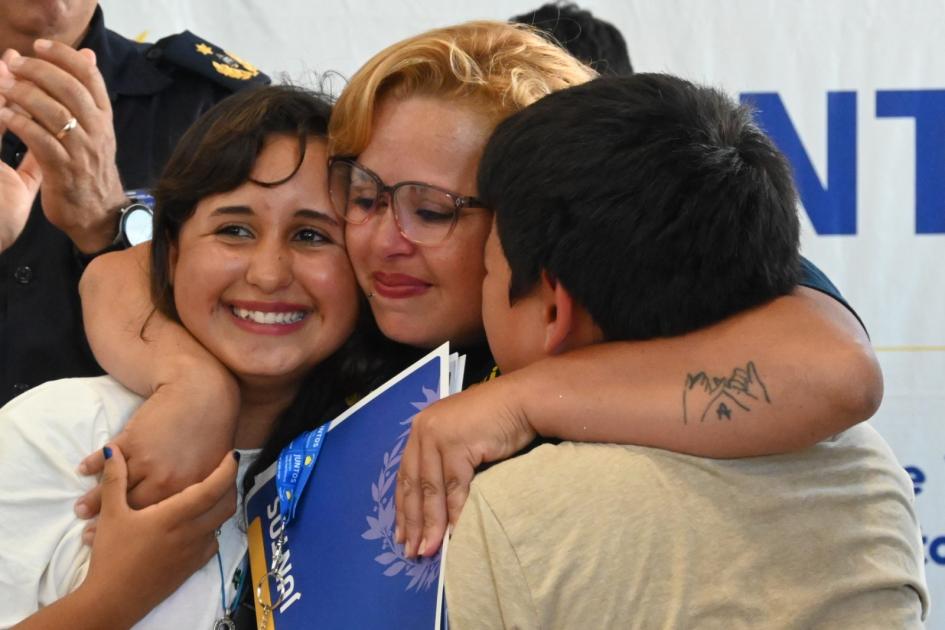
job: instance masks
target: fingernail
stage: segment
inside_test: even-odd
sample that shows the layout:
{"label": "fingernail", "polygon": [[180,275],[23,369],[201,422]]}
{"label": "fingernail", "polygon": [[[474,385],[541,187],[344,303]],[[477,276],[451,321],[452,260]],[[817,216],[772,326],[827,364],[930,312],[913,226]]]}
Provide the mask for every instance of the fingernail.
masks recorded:
{"label": "fingernail", "polygon": [[0,89],[4,90],[8,90],[12,88],[15,84],[15,79],[11,76],[8,75],[0,78]]}
{"label": "fingernail", "polygon": [[426,549],[427,543],[426,539],[422,539],[419,546],[418,551],[418,555],[423,557]]}
{"label": "fingernail", "polygon": [[11,57],[8,63],[9,67],[13,69],[17,69],[21,67],[24,62],[24,58],[18,54]]}
{"label": "fingernail", "polygon": [[399,526],[395,526],[394,537],[395,542],[399,544],[401,544],[403,541],[401,537],[401,532]]}
{"label": "fingernail", "polygon": [[52,46],[52,41],[45,39],[37,39],[34,43],[34,50],[49,50]]}
{"label": "fingernail", "polygon": [[78,465],[77,470],[80,475],[87,475],[88,473],[88,467],[86,463],[82,462]]}
{"label": "fingernail", "polygon": [[112,450],[110,447],[106,446],[104,447],[103,448],[103,454],[105,459],[107,460],[111,458],[112,454]]}
{"label": "fingernail", "polygon": [[88,506],[84,501],[80,500],[75,503],[74,507],[74,511],[77,516],[81,519],[85,519],[89,517],[90,513]]}
{"label": "fingernail", "polygon": [[91,546],[94,542],[94,535],[90,532],[84,531],[81,536],[82,543],[87,546]]}
{"label": "fingernail", "polygon": [[0,109],[0,121],[8,122],[13,116],[13,111],[8,108],[4,107]]}
{"label": "fingernail", "polygon": [[409,559],[413,557],[413,552],[412,545],[409,541],[405,544],[404,551],[404,556]]}
{"label": "fingernail", "polygon": [[237,463],[238,462],[240,461],[241,454],[236,450],[233,451],[233,456]]}

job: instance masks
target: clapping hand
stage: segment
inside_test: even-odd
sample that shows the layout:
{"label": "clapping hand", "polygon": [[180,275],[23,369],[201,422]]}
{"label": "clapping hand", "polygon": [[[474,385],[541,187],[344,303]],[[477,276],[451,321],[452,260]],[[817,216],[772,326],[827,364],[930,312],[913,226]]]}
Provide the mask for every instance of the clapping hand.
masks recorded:
{"label": "clapping hand", "polygon": [[125,197],[115,161],[116,147],[110,99],[103,78],[96,65],[95,53],[88,49],[76,50],[64,44],[41,39],[34,42],[36,57],[24,57],[12,49],[5,51],[0,68],[0,93],[7,103],[0,110],[0,123],[21,138],[43,173],[42,196],[43,209],[49,221],[67,234],[81,252],[92,253],[103,249],[113,242],[117,227],[116,209],[124,203]]}
{"label": "clapping hand", "polygon": [[[8,249],[21,233],[25,226],[42,181],[42,173],[38,162],[28,153],[16,169],[0,161],[0,197],[3,201],[3,207],[0,211],[0,252]],[[5,130],[0,122],[0,136]],[[0,80],[2,80],[2,63],[0,63]]]}

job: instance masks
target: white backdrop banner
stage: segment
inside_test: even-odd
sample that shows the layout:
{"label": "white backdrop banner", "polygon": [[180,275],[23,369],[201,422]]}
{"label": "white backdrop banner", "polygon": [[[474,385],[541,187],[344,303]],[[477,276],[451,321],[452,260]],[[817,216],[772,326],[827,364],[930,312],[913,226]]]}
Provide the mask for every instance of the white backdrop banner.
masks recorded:
{"label": "white backdrop banner", "polygon": [[[720,87],[756,105],[761,123],[788,155],[794,167],[804,208],[803,252],[831,277],[867,324],[884,369],[886,388],[884,403],[874,421],[913,478],[925,537],[927,578],[934,598],[928,628],[945,630],[945,279],[945,63],[940,30],[945,24],[945,3],[940,0],[716,0],[599,0],[582,4],[623,30],[637,71],[666,71]],[[480,0],[476,2],[345,0],[335,2],[238,0],[102,0],[108,26],[129,37],[152,40],[187,28],[277,77],[310,84],[319,73],[333,71],[345,78],[382,47],[425,29],[477,18],[502,19],[537,7],[541,0]]]}

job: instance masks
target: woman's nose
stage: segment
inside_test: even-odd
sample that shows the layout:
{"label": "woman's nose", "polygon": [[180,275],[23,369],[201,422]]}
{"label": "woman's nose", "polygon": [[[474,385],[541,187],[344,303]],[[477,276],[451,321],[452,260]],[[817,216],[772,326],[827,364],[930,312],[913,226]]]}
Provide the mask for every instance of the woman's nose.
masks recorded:
{"label": "woman's nose", "polygon": [[375,251],[385,257],[409,255],[414,252],[416,246],[403,236],[395,216],[395,211],[389,195],[385,195],[377,201],[380,205],[377,210],[377,214],[372,222],[372,244]]}
{"label": "woman's nose", "polygon": [[288,286],[292,282],[293,276],[291,265],[291,253],[284,244],[273,242],[260,242],[252,253],[246,273],[246,281],[267,293],[271,293]]}

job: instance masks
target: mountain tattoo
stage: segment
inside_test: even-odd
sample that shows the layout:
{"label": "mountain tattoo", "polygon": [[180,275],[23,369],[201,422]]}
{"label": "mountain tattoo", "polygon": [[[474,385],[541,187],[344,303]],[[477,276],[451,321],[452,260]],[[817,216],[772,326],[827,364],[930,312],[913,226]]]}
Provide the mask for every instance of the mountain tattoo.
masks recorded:
{"label": "mountain tattoo", "polygon": [[741,414],[749,413],[756,405],[772,403],[767,390],[754,363],[750,361],[743,367],[736,367],[728,377],[712,376],[703,371],[686,374],[683,396],[683,419],[685,425],[696,421],[703,422],[707,420],[731,421]]}

